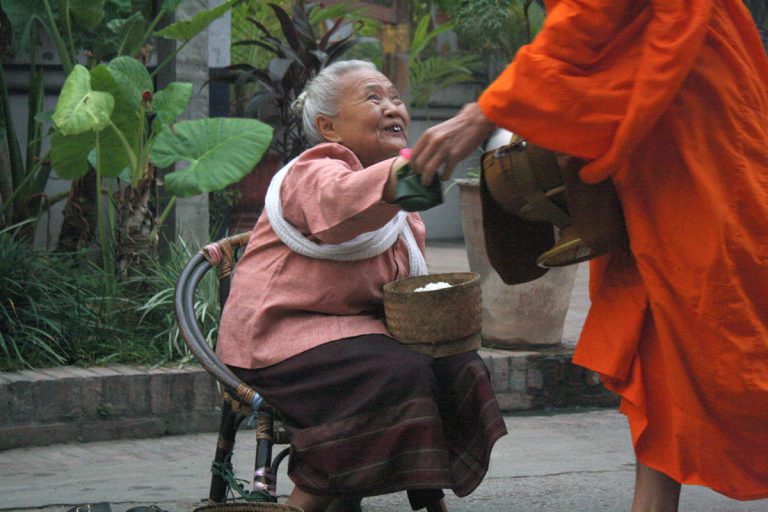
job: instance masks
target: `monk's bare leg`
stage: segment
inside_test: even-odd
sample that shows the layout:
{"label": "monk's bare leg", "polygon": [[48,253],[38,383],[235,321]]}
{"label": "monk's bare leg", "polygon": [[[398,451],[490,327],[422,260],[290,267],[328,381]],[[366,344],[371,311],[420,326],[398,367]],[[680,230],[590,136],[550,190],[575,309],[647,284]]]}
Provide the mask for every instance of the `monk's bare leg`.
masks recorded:
{"label": "monk's bare leg", "polygon": [[681,484],[666,475],[638,462],[636,466],[636,481],[632,512],[677,512],[681,488]]}
{"label": "monk's bare leg", "polygon": [[302,490],[295,486],[291,494],[287,499],[286,504],[300,508],[305,512],[324,512],[327,508],[333,499],[333,496],[321,496],[310,494]]}

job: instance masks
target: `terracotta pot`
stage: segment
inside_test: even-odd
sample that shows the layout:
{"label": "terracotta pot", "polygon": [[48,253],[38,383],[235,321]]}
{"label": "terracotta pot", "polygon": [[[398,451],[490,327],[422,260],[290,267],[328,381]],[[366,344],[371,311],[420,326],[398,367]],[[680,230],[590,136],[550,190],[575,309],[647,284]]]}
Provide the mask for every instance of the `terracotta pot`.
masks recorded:
{"label": "terracotta pot", "polygon": [[240,181],[232,186],[238,193],[236,202],[233,206],[228,226],[230,234],[234,234],[252,230],[264,206],[264,201],[267,189],[272,178],[282,166],[283,162],[282,155],[275,152],[268,152],[253,170]]}
{"label": "terracotta pot", "polygon": [[564,326],[578,265],[551,269],[543,276],[531,282],[515,285],[506,285],[491,266],[487,256],[483,231],[479,184],[476,180],[458,180],[462,223],[470,270],[480,274],[483,304],[481,337],[483,346],[502,348],[532,348],[546,346],[557,346],[561,344]]}

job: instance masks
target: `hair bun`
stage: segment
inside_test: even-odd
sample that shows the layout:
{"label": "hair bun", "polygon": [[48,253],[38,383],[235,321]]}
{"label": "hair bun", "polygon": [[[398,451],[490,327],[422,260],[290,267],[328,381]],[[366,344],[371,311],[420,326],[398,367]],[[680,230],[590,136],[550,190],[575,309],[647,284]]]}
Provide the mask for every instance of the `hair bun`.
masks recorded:
{"label": "hair bun", "polygon": [[304,91],[291,103],[291,109],[294,114],[298,116],[301,116],[304,106],[305,100],[308,92]]}

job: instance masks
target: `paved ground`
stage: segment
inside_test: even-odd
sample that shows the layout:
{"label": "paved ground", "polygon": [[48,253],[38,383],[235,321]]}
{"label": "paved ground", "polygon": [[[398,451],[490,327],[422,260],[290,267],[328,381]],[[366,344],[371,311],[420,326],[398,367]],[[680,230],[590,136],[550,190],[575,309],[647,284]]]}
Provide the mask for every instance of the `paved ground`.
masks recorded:
{"label": "paved ground", "polygon": [[[614,410],[581,411],[511,415],[506,418],[509,435],[501,439],[494,449],[489,475],[474,493],[462,499],[449,494],[447,504],[453,512],[629,511],[634,476],[633,455],[625,419]],[[208,494],[209,467],[216,439],[216,434],[197,434],[141,440],[130,440],[16,449],[0,452],[0,511],[31,511],[64,512],[78,504],[109,501],[114,512],[123,512],[133,506],[155,504],[170,512],[191,512]],[[701,487],[684,487],[680,510],[684,512],[768,512],[768,501],[736,502]],[[579,270],[564,331],[564,344],[575,344],[589,304],[587,297],[587,265],[581,265]],[[469,268],[463,247],[451,243],[428,246],[427,256],[431,272],[460,271]],[[409,511],[404,493],[365,499],[365,512]],[[245,439],[236,450],[235,466],[245,479],[252,464],[253,440]],[[284,496],[291,490],[282,467],[277,492]]]}
{"label": "paved ground", "polygon": [[[501,439],[494,449],[490,472],[477,490],[462,500],[449,493],[447,503],[453,512],[629,511],[633,481],[633,457],[625,420],[613,409],[544,414],[510,415],[506,419],[510,435]],[[170,512],[191,512],[207,496],[208,470],[216,438],[213,433],[151,439],[27,448],[0,452],[0,510],[64,512],[76,504],[109,501],[114,512],[123,512],[132,506],[155,504]],[[702,487],[685,486],[683,490],[681,512],[768,512],[768,501],[735,502]],[[404,493],[366,499],[363,504],[365,512],[409,511]],[[235,467],[246,473],[252,464],[253,446],[250,439],[242,442],[236,452]],[[281,467],[277,492],[283,496],[291,490]]]}

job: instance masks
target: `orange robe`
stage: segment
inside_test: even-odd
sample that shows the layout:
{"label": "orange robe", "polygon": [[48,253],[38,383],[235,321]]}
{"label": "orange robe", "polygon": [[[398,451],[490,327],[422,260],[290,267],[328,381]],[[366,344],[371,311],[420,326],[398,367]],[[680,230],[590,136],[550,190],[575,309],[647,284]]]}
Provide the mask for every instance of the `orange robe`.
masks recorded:
{"label": "orange robe", "polygon": [[622,411],[627,415],[638,460],[684,484],[704,485],[735,499],[768,498],[768,62],[752,18],[740,0],[548,0],[547,18],[540,34],[481,96],[479,105],[489,119],[541,146],[591,160],[581,171],[582,180],[593,183],[612,178],[624,210],[632,254],[614,254],[592,261],[590,288],[592,304],[574,355],[574,362],[599,372],[608,388],[622,395]]}

